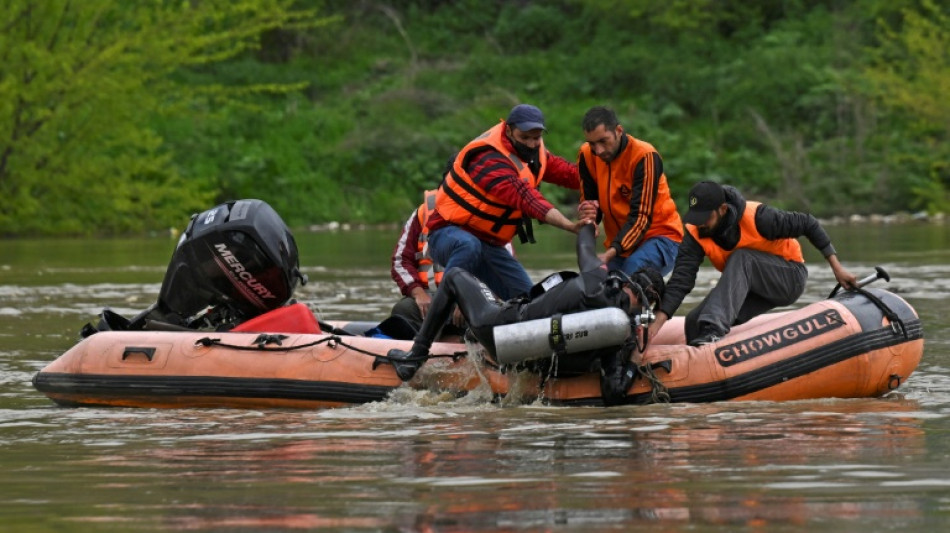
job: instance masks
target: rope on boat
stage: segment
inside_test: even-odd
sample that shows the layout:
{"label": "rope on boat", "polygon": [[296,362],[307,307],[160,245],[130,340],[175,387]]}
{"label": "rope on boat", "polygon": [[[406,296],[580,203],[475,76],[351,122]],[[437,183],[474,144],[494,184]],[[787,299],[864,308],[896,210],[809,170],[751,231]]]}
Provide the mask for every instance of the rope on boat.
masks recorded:
{"label": "rope on boat", "polygon": [[[223,342],[219,338],[205,337],[197,340],[194,344],[206,347],[219,347],[243,351],[266,352],[287,352],[327,344],[329,348],[334,348],[338,345],[369,356],[389,361],[388,355],[375,353],[345,342],[340,336],[331,335],[319,340],[307,343],[283,347],[282,342],[289,337],[288,335],[274,334],[261,334],[249,345],[236,345]],[[449,354],[440,354],[430,355],[426,358],[450,358],[456,360],[467,355],[467,351],[459,351]],[[268,346],[274,343],[278,346]]]}
{"label": "rope on boat", "polygon": [[548,365],[547,370],[541,373],[541,377],[539,381],[538,390],[539,388],[538,395],[539,397],[543,396],[544,390],[549,378],[557,376],[559,357],[560,353],[556,350],[552,355],[550,364]]}
{"label": "rope on boat", "polygon": [[649,383],[651,387],[650,400],[648,403],[671,403],[671,396],[667,388],[662,382],[656,374],[654,370],[654,365],[639,365],[635,367],[639,376]]}

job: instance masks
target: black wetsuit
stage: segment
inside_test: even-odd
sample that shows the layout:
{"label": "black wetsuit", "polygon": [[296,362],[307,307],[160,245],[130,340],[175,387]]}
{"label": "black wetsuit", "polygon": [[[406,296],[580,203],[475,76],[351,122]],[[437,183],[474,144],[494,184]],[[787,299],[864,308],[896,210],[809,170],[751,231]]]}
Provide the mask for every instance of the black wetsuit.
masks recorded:
{"label": "black wetsuit", "polygon": [[481,282],[467,271],[457,268],[446,271],[421,328],[414,340],[412,355],[419,356],[426,355],[441,326],[446,322],[457,304],[477,340],[494,356],[495,352],[493,329],[496,326],[564,314],[611,307],[616,307],[630,313],[630,297],[622,290],[608,291],[605,282],[608,277],[607,267],[597,256],[595,250],[595,229],[592,224],[581,228],[577,238],[577,256],[580,273],[564,272],[558,274],[563,281],[545,290],[541,288],[545,281],[534,286],[530,299],[517,299],[505,302],[501,301]]}

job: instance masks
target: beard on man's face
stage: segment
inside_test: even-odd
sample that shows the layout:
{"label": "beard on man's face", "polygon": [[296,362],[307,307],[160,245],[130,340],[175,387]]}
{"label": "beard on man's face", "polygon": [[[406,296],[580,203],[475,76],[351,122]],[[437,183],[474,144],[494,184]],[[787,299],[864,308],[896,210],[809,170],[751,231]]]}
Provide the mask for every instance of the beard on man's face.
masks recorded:
{"label": "beard on man's face", "polygon": [[710,238],[715,234],[716,230],[721,224],[723,220],[723,215],[716,213],[712,224],[703,226],[697,227],[697,234],[702,238]]}

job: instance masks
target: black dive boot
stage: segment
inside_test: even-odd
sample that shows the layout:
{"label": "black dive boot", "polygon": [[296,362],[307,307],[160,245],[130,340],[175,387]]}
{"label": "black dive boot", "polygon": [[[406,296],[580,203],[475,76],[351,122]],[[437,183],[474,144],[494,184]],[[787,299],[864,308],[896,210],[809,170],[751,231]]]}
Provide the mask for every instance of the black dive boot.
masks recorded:
{"label": "black dive boot", "polygon": [[392,349],[387,352],[387,357],[389,361],[393,366],[398,377],[403,381],[409,381],[427,358],[426,356],[415,355],[412,350],[408,351],[397,349]]}
{"label": "black dive boot", "polygon": [[618,352],[601,358],[601,367],[600,384],[602,399],[605,406],[619,405],[623,403],[636,376],[636,371],[633,364],[628,360],[626,351],[622,350]]}

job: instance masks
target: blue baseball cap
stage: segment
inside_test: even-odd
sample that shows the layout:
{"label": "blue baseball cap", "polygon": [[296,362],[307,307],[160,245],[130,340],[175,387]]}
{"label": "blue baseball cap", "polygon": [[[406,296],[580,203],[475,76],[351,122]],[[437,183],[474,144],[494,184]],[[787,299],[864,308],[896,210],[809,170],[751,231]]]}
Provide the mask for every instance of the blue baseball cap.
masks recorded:
{"label": "blue baseball cap", "polygon": [[538,129],[544,129],[544,118],[543,114],[539,108],[535,106],[527,104],[519,104],[512,108],[506,121],[508,125],[512,126],[522,131],[528,131]]}

